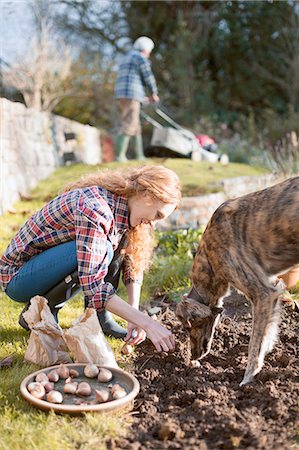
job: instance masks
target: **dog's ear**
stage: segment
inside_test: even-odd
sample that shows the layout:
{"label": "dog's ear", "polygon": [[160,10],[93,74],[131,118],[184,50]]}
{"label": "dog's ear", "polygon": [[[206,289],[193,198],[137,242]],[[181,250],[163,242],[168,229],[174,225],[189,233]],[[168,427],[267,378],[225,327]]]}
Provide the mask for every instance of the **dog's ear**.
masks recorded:
{"label": "dog's ear", "polygon": [[187,297],[183,297],[181,301],[176,308],[176,315],[181,321],[184,327],[188,328],[192,328],[192,326],[196,326],[198,324],[204,319],[212,315],[211,309],[207,306],[199,303],[194,300]]}
{"label": "dog's ear", "polygon": [[187,297],[188,296],[184,295],[181,301],[182,302],[179,302],[176,308],[176,315],[182,323],[185,328],[189,328],[189,330],[192,326],[191,322],[192,316],[191,311],[188,309],[186,299],[187,301]]}

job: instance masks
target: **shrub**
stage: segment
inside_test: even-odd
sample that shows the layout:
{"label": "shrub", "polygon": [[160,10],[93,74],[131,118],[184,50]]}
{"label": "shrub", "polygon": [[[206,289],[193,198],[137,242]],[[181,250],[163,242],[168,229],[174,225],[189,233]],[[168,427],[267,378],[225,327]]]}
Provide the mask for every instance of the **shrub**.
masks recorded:
{"label": "shrub", "polygon": [[276,171],[283,174],[288,176],[295,175],[299,172],[299,141],[297,135],[294,131],[286,134],[282,139],[280,139],[273,144],[267,146],[267,151],[269,159],[269,166]]}
{"label": "shrub", "polygon": [[143,300],[148,301],[150,297],[154,297],[166,295],[176,300],[181,292],[187,289],[191,286],[191,282],[189,273],[191,268],[194,255],[200,238],[203,232],[202,229],[195,230],[191,229],[183,229],[169,232],[157,232],[156,236],[157,240],[157,246],[150,271],[145,275],[142,296]]}
{"label": "shrub", "polygon": [[225,153],[228,155],[231,162],[264,166],[265,162],[264,152],[259,146],[250,144],[247,140],[241,139],[239,135],[236,134],[230,139],[223,140],[219,146],[220,153]]}
{"label": "shrub", "polygon": [[157,246],[157,254],[161,255],[168,256],[176,255],[181,257],[187,255],[190,257],[193,255],[203,231],[202,227],[201,229],[181,229],[173,231],[163,232],[156,232]]}

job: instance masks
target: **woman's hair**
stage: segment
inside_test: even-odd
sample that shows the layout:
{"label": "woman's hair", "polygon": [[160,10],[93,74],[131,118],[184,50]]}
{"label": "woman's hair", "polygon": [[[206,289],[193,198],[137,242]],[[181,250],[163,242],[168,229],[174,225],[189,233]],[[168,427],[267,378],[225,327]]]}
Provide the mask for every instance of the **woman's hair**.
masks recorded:
{"label": "woman's hair", "polygon": [[[127,168],[124,170],[104,170],[97,173],[86,175],[76,182],[68,184],[62,192],[97,185],[115,194],[128,198],[140,194],[146,194],[167,204],[172,203],[178,206],[181,199],[181,185],[178,177],[172,170],[160,165],[149,165],[141,167]],[[130,267],[132,272],[137,276],[149,267],[154,244],[154,236],[151,227],[145,224],[141,224],[131,229],[128,233],[128,246],[126,250],[126,260]]]}
{"label": "woman's hair", "polygon": [[153,250],[155,245],[155,238],[153,229],[150,225],[146,224],[141,224],[131,229],[127,234],[128,244],[127,248],[124,250],[125,254],[125,260],[127,265],[132,273],[134,278],[138,279],[142,278],[143,273],[150,267],[151,263]]}
{"label": "woman's hair", "polygon": [[68,184],[62,191],[65,192],[72,190],[96,185],[106,189],[113,193],[127,198],[140,193],[146,193],[159,200],[165,203],[174,203],[177,207],[181,199],[181,188],[179,178],[172,170],[160,165],[148,165],[148,166],[129,168],[122,170],[104,170],[100,172],[84,176],[76,182]]}

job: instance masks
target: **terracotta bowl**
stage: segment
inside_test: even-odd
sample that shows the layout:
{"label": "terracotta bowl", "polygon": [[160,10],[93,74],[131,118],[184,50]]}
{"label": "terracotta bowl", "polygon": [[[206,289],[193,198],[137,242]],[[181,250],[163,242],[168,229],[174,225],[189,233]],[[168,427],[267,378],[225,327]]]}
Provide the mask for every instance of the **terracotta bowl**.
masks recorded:
{"label": "terracotta bowl", "polygon": [[120,369],[96,365],[99,367],[104,367],[108,369],[112,372],[113,376],[112,381],[105,383],[101,383],[95,378],[87,378],[84,374],[84,369],[87,364],[77,364],[64,364],[69,368],[76,369],[79,373],[79,377],[73,379],[78,382],[87,381],[90,385],[92,389],[91,395],[83,398],[88,402],[95,401],[95,389],[99,389],[102,387],[107,387],[112,384],[120,384],[127,392],[126,396],[117,400],[111,400],[105,403],[79,405],[75,403],[78,396],[71,394],[66,394],[62,391],[66,380],[59,380],[55,385],[55,389],[61,392],[64,398],[63,403],[59,404],[50,403],[45,400],[34,398],[27,389],[28,384],[34,381],[37,374],[42,373],[48,374],[52,370],[57,369],[59,365],[45,368],[35,372],[26,377],[22,382],[20,386],[21,393],[25,400],[36,407],[45,411],[54,411],[63,414],[78,415],[87,412],[106,412],[114,410],[118,410],[131,403],[139,392],[140,388],[138,380],[132,375]]}

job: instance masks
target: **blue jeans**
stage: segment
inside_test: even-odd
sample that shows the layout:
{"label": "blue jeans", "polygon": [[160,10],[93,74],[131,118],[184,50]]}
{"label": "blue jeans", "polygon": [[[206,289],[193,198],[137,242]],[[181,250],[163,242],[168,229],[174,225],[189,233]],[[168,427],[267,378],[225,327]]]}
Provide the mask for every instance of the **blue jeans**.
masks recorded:
{"label": "blue jeans", "polygon": [[[20,302],[28,302],[34,295],[43,295],[54,287],[59,283],[68,275],[77,270],[77,266],[76,241],[70,241],[51,248],[31,258],[18,272],[9,283],[6,290],[6,294],[15,301]],[[107,250],[109,263],[113,257],[113,249],[111,243],[107,240]]]}

